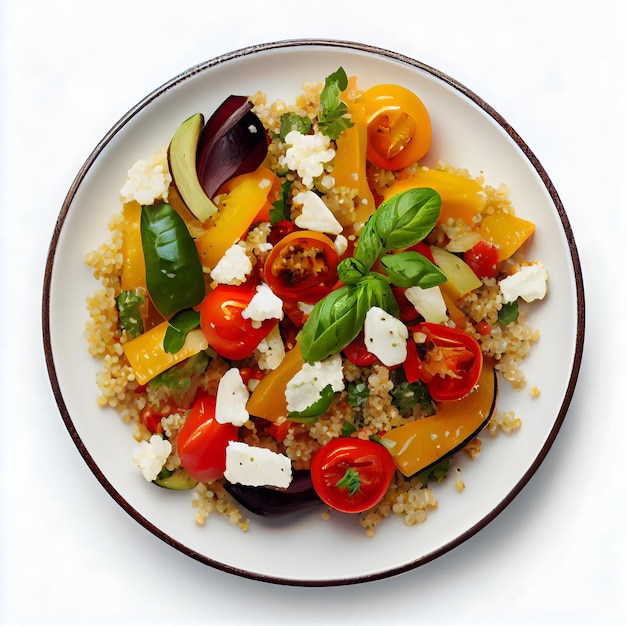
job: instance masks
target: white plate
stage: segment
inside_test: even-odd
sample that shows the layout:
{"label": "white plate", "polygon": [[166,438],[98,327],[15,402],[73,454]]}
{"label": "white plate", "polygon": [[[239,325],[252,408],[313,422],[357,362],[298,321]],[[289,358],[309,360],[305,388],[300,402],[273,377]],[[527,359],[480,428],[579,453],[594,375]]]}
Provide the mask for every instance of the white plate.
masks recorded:
{"label": "white plate", "polygon": [[[519,492],[544,459],[565,417],[579,371],[584,333],[584,305],[581,273],[573,236],[564,210],[549,178],[528,147],[502,117],[468,89],[431,67],[392,52],[349,42],[301,40],[272,43],[239,50],[189,69],[146,97],[113,127],[88,158],[68,193],[53,234],[45,276],[43,335],[50,379],[63,419],[84,460],[110,495],[138,522],[171,546],[208,565],[246,577],[287,584],[338,585],[382,578],[412,569],[449,551],[489,523]],[[522,429],[510,437],[483,438],[483,453],[473,464],[459,457],[467,489],[459,496],[450,480],[435,489],[440,503],[425,524],[407,528],[396,515],[380,525],[374,538],[367,538],[354,516],[335,514],[325,522],[317,509],[275,521],[253,516],[247,534],[217,515],[209,516],[204,527],[196,526],[188,492],[171,492],[148,485],[130,461],[135,443],[129,429],[113,411],[97,408],[95,377],[99,364],[88,355],[84,338],[85,298],[98,287],[83,257],[107,238],[109,217],[119,210],[119,190],[130,165],[168,143],[179,123],[198,110],[208,116],[227,95],[266,91],[270,100],[280,97],[292,102],[305,81],[321,81],[341,65],[349,75],[357,74],[360,88],[383,82],[399,83],[418,93],[428,108],[433,121],[434,141],[428,160],[432,166],[439,160],[483,174],[490,184],[508,183],[517,214],[535,222],[537,227],[528,255],[543,262],[550,273],[549,297],[533,308],[530,323],[541,331],[541,339],[524,365],[529,389],[538,385],[542,394],[532,400],[528,391],[516,392],[501,384],[500,410],[513,409],[523,421]]]}

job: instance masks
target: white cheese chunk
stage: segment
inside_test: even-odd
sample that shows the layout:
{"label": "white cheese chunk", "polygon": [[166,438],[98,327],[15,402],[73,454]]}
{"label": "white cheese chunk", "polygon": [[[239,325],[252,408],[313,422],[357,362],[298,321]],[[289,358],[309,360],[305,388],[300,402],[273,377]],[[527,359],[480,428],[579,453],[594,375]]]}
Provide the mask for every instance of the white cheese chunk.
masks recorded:
{"label": "white cheese chunk", "polygon": [[424,317],[426,322],[441,323],[448,321],[447,308],[441,290],[438,286],[424,289],[417,286],[406,288],[405,293],[406,298],[413,304],[417,312]]}
{"label": "white cheese chunk", "polygon": [[256,349],[259,353],[258,364],[259,368],[263,370],[273,370],[277,368],[285,357],[285,346],[281,335],[279,326],[277,324],[264,339],[262,339]]}
{"label": "white cheese chunk", "polygon": [[547,292],[547,286],[548,274],[542,263],[535,263],[521,266],[517,272],[500,281],[500,289],[504,303],[512,302],[516,300],[520,297],[527,302],[531,302],[538,299],[543,299]]}
{"label": "white cheese chunk", "polygon": [[340,234],[338,234],[335,239],[334,244],[335,250],[339,258],[344,254],[347,250],[348,246],[348,241],[346,237]]}
{"label": "white cheese chunk", "polygon": [[294,196],[293,201],[296,205],[301,205],[302,209],[301,214],[295,218],[295,223],[298,227],[319,232],[337,235],[344,229],[319,195],[310,190],[298,193]]}
{"label": "white cheese chunk", "polygon": [[390,367],[404,362],[407,355],[406,341],[409,335],[407,327],[399,320],[379,307],[371,307],[367,313],[364,324],[364,331],[365,345],[368,351],[372,353],[386,366]]}
{"label": "white cheese chunk", "polygon": [[159,435],[153,434],[149,441],[143,441],[133,450],[133,462],[142,473],[145,479],[150,482],[156,479],[166,462],[172,450],[172,446],[170,442]]}
{"label": "white cheese chunk", "polygon": [[320,399],[322,390],[330,384],[334,392],[342,391],[344,387],[343,367],[341,357],[337,354],[322,361],[311,364],[305,362],[300,370],[287,384],[285,391],[285,395],[287,402],[287,410],[292,411],[302,411]]}
{"label": "white cheese chunk", "polygon": [[242,312],[243,319],[249,319],[259,324],[264,321],[270,319],[283,319],[283,303],[281,299],[275,295],[269,286],[263,282],[257,286],[255,294],[248,305]]}
{"label": "white cheese chunk", "polygon": [[334,160],[335,152],[331,145],[331,139],[319,132],[312,134],[302,134],[297,131],[290,131],[285,137],[285,143],[288,147],[284,156],[279,156],[279,165],[286,165],[291,171],[296,171],[307,188],[311,188],[314,179],[324,174],[324,164]]}
{"label": "white cheese chunk", "polygon": [[284,454],[277,453],[265,448],[250,446],[242,442],[230,441],[226,449],[226,468],[223,476],[230,482],[250,486],[270,486],[282,488],[286,488],[290,485],[292,478],[292,468],[290,459]]}
{"label": "white cheese chunk", "polygon": [[249,414],[246,407],[249,397],[249,391],[242,379],[239,369],[235,368],[231,368],[221,377],[218,387],[216,401],[216,410],[215,415],[216,421],[222,424],[230,423],[236,426],[241,426],[247,422],[249,418]]}
{"label": "white cheese chunk", "polygon": [[247,276],[252,270],[252,262],[246,253],[244,248],[236,243],[227,249],[225,253],[210,273],[211,278],[218,283],[229,285],[238,285],[245,281]]}

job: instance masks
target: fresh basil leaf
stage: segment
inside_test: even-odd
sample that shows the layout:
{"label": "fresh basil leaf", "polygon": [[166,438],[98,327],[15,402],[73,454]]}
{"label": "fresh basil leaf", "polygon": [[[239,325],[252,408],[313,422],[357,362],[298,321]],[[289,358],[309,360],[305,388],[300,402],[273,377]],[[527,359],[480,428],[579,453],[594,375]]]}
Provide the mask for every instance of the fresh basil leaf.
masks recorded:
{"label": "fresh basil leaf", "polygon": [[374,213],[365,224],[358,238],[354,254],[354,258],[358,260],[368,271],[374,264],[383,250],[383,243],[375,227],[375,217],[376,213]]}
{"label": "fresh basil leaf", "polygon": [[320,398],[308,407],[301,411],[292,411],[288,412],[287,417],[294,421],[305,422],[307,423],[315,421],[329,409],[334,397],[334,392],[331,384],[327,384],[320,392]]}
{"label": "fresh basil leaf", "polygon": [[145,296],[134,291],[123,291],[117,296],[116,301],[121,326],[133,339],[144,332],[144,327],[141,312],[141,308],[145,301]]}
{"label": "fresh basil leaf", "polygon": [[289,112],[280,116],[280,126],[279,137],[281,141],[284,141],[287,134],[293,130],[303,134],[309,133],[312,127],[312,122],[310,118],[306,116],[300,116],[293,112]]}
{"label": "fresh basil leaf", "polygon": [[441,197],[435,190],[427,188],[417,188],[408,190],[393,196],[381,204],[372,216],[372,226],[381,242],[383,249],[388,250],[402,250],[412,246],[424,239],[435,226],[439,217],[441,206]]}
{"label": "fresh basil leaf", "polygon": [[318,125],[321,131],[331,139],[337,139],[342,132],[354,124],[345,116],[348,111],[347,105],[341,101],[341,92],[347,88],[348,83],[348,79],[344,69],[340,66],[337,71],[326,78],[324,87],[320,95],[320,112],[318,116]]}
{"label": "fresh basil leaf", "polygon": [[163,345],[165,352],[172,353],[178,352],[183,346],[187,335],[190,331],[199,326],[200,322],[200,313],[192,309],[188,309],[179,312],[170,320],[164,336]]}
{"label": "fresh basil leaf", "polygon": [[517,301],[514,301],[503,304],[501,309],[498,314],[498,321],[505,326],[517,321],[519,314],[519,307]]}
{"label": "fresh basil leaf", "polygon": [[289,180],[285,180],[281,185],[281,191],[278,199],[274,202],[270,211],[270,223],[275,226],[278,222],[290,219],[290,212],[288,200],[290,193],[290,189],[293,181]]}
{"label": "fresh basil leaf", "polygon": [[381,256],[381,263],[386,269],[393,285],[404,288],[418,286],[424,289],[440,285],[446,281],[446,276],[439,267],[434,264],[423,255],[415,251],[409,250],[399,252],[395,254],[385,255]]}
{"label": "fresh basil leaf", "polygon": [[358,382],[356,383],[352,382],[348,384],[347,391],[347,399],[350,406],[354,408],[358,408],[366,401],[370,394],[367,384],[363,382]]}
{"label": "fresh basil leaf", "polygon": [[347,257],[337,265],[338,276],[341,281],[347,284],[355,284],[367,274],[369,268],[366,268],[362,262],[353,257]]}
{"label": "fresh basil leaf", "polygon": [[381,308],[394,317],[399,317],[399,307],[396,299],[386,278],[380,274],[371,271],[368,275],[357,284],[357,309],[359,310],[358,317],[362,316],[363,322],[369,309],[375,306]]}
{"label": "fresh basil leaf", "polygon": [[185,223],[178,213],[168,204],[141,207],[140,230],[146,269],[146,281],[149,294],[157,310],[166,318],[181,310],[193,307],[200,303],[205,295],[205,279],[201,263],[195,243]]}
{"label": "fresh basil leaf", "polygon": [[303,358],[310,363],[321,361],[329,356],[337,353],[352,341],[357,335],[365,321],[365,313],[357,306],[358,294],[358,289],[356,285],[342,285],[315,304],[301,331],[300,342]]}

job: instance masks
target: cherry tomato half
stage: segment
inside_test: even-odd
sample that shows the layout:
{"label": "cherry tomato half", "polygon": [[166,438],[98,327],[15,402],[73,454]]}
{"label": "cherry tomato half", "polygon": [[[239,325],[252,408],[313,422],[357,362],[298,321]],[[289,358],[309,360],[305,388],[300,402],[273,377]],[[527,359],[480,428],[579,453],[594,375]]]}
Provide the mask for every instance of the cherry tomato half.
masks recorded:
{"label": "cherry tomato half", "polygon": [[367,367],[379,361],[379,359],[372,353],[367,350],[364,340],[364,333],[362,330],[349,345],[347,345],[343,350],[344,354],[351,362],[360,367]]}
{"label": "cherry tomato half", "polygon": [[484,240],[481,240],[470,249],[465,252],[463,256],[464,260],[479,278],[494,278],[497,274],[497,266],[499,259],[498,250],[495,245]]}
{"label": "cherry tomato half", "polygon": [[426,385],[432,399],[437,402],[453,401],[461,398],[468,394],[476,384],[481,373],[483,362],[483,354],[479,344],[476,339],[462,329],[428,322],[424,322],[410,328],[411,332],[423,333],[426,337],[426,355],[419,363],[419,377]]}
{"label": "cherry tomato half", "polygon": [[374,441],[347,437],[334,438],[319,450],[313,458],[311,465],[311,479],[318,496],[329,506],[339,511],[350,513],[359,513],[376,505],[383,497],[388,488],[395,471],[395,464],[389,451],[382,445]]}
{"label": "cherry tomato half", "polygon": [[398,85],[382,84],[372,87],[363,93],[360,102],[364,106],[367,120],[367,160],[377,166],[390,171],[402,169],[420,160],[429,150],[432,139],[432,128],[429,113],[420,98],[411,91]]}
{"label": "cherry tomato half", "polygon": [[315,303],[330,292],[337,282],[337,254],[332,240],[322,233],[305,230],[298,230],[283,237],[272,249],[267,258],[264,268],[264,279],[276,295],[285,301]]}
{"label": "cherry tomato half", "polygon": [[198,399],[189,413],[183,426],[178,435],[177,446],[182,465],[192,477],[201,482],[211,482],[222,477],[224,473],[226,461],[226,448],[229,442],[239,440],[237,427],[229,423],[221,424],[215,418],[216,397],[207,395]]}
{"label": "cherry tomato half", "polygon": [[200,322],[201,328],[209,344],[218,354],[228,359],[238,360],[248,357],[274,327],[278,323],[278,319],[270,319],[263,321],[257,329],[252,321],[243,317],[242,314],[256,292],[255,287],[245,284],[239,286],[219,285],[212,291],[208,293],[200,305]]}

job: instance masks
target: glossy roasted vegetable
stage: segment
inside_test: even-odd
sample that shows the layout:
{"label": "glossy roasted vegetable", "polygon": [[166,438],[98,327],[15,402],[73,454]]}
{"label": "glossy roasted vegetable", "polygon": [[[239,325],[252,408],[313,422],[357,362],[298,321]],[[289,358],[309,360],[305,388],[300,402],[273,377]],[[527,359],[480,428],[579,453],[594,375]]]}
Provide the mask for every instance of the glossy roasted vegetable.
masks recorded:
{"label": "glossy roasted vegetable", "polygon": [[497,376],[492,364],[485,361],[476,387],[472,392],[459,401],[439,404],[435,415],[419,419],[391,430],[382,437],[384,443],[388,446],[398,469],[407,477],[429,469],[442,459],[463,448],[485,427],[496,410],[498,390]]}
{"label": "glossy roasted vegetable", "polygon": [[205,284],[203,271],[195,244],[183,220],[169,204],[143,206],[141,210],[141,237],[146,269],[146,280],[149,294],[157,310],[167,319],[180,310],[193,307],[201,302],[205,294]]}

